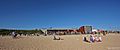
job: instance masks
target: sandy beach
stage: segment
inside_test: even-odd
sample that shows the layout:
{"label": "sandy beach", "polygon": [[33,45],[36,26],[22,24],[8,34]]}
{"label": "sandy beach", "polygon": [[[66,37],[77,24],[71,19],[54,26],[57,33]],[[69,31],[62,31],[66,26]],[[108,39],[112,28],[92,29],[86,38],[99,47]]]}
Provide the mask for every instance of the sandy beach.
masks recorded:
{"label": "sandy beach", "polygon": [[107,34],[106,36],[102,36],[103,41],[101,42],[89,43],[85,42],[82,40],[84,35],[67,35],[59,36],[64,40],[53,40],[53,36],[49,35],[51,36],[42,36],[44,35],[36,36],[22,36],[17,39],[14,39],[10,36],[3,36],[5,37],[0,36],[0,50],[120,50],[120,34]]}

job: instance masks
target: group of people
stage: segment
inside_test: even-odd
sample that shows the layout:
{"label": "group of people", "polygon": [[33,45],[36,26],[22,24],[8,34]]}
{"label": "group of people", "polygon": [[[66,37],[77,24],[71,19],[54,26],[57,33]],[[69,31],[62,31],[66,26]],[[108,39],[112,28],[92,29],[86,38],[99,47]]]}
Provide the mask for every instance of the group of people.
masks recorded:
{"label": "group of people", "polygon": [[90,41],[93,42],[102,42],[102,40],[101,36],[96,36],[98,35],[93,36],[95,35],[90,35]]}
{"label": "group of people", "polygon": [[101,36],[98,36],[93,34],[91,35],[90,36],[88,41],[87,37],[83,37],[83,41],[91,43],[92,41],[92,43],[97,42],[102,42],[102,40]]}

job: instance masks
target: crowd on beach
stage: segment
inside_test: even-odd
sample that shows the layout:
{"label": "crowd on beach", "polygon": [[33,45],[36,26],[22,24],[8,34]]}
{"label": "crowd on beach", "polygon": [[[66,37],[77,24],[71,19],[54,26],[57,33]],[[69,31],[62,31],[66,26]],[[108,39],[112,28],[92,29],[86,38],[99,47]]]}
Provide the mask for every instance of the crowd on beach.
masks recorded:
{"label": "crowd on beach", "polygon": [[[98,33],[97,35],[93,33],[94,34],[89,34],[89,36],[85,36],[83,37],[83,41],[91,43],[98,42],[102,42],[102,38]],[[56,34],[53,34],[53,40],[64,40],[62,38],[57,35],[56,37]],[[18,34],[14,32],[11,33],[12,37],[13,38],[17,38]],[[104,36],[106,35],[104,34],[103,34]]]}

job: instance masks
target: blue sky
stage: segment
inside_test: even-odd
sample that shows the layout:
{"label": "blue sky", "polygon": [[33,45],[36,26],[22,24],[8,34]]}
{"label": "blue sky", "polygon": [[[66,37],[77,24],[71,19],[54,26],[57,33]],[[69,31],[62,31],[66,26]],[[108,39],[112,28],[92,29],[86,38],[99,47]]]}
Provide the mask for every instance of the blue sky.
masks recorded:
{"label": "blue sky", "polygon": [[80,26],[87,25],[91,25],[96,28],[105,29],[112,29],[110,28],[119,29],[120,27],[120,23],[119,25],[120,17],[120,1],[118,0],[0,0],[0,28],[8,28],[25,29],[42,28],[47,28],[51,27],[56,28],[79,28]]}

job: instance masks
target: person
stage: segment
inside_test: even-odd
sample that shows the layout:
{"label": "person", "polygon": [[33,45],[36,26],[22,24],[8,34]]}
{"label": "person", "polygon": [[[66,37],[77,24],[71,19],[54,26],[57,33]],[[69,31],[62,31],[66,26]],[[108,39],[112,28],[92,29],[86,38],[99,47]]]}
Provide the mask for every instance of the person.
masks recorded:
{"label": "person", "polygon": [[12,32],[12,37],[15,38],[16,38],[17,34],[14,32]]}
{"label": "person", "polygon": [[95,40],[94,36],[90,35],[90,42],[95,42]]}
{"label": "person", "polygon": [[85,37],[83,37],[83,41],[86,41],[88,39]]}
{"label": "person", "polygon": [[16,38],[18,34],[16,32],[14,36]]}
{"label": "person", "polygon": [[106,36],[106,31],[102,31],[103,36]]}
{"label": "person", "polygon": [[57,37],[54,32],[53,37],[54,35],[54,40],[60,40],[60,37]]}
{"label": "person", "polygon": [[98,42],[102,42],[102,39],[100,35],[98,38],[99,39]]}
{"label": "person", "polygon": [[97,42],[99,40],[97,36],[98,35],[93,36],[95,37],[95,41]]}
{"label": "person", "polygon": [[15,33],[15,32],[12,32],[12,36],[14,39]]}
{"label": "person", "polygon": [[46,30],[44,36],[47,36],[47,32]]}
{"label": "person", "polygon": [[54,35],[53,33],[54,41],[56,38],[55,33]]}
{"label": "person", "polygon": [[91,43],[89,42],[91,41],[88,41],[86,37],[83,37],[83,41]]}
{"label": "person", "polygon": [[20,37],[22,34],[23,33],[19,33]]}

